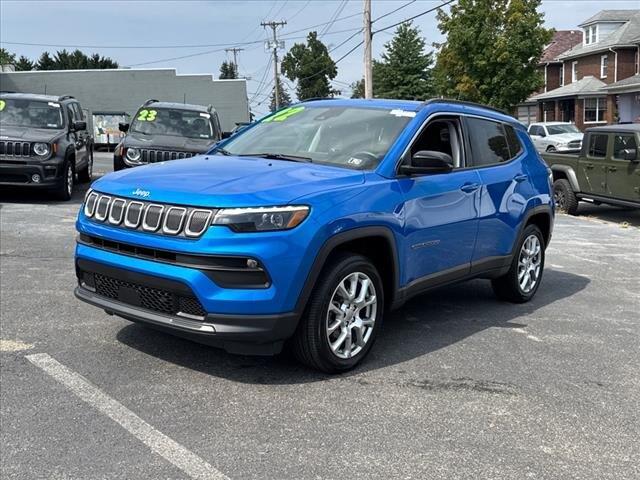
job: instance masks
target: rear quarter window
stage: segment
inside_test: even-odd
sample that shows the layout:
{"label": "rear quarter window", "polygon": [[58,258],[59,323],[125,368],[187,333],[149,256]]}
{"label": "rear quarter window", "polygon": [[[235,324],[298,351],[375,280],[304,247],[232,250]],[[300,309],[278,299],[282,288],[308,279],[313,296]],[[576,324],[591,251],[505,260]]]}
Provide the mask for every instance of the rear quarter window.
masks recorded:
{"label": "rear quarter window", "polygon": [[479,166],[492,165],[504,162],[509,161],[511,157],[507,139],[503,124],[498,122],[476,118],[467,118],[467,123],[472,153],[472,162],[473,166]]}
{"label": "rear quarter window", "polygon": [[517,157],[521,153],[523,149],[522,145],[514,128],[510,125],[504,125],[505,132],[509,149],[511,159]]}

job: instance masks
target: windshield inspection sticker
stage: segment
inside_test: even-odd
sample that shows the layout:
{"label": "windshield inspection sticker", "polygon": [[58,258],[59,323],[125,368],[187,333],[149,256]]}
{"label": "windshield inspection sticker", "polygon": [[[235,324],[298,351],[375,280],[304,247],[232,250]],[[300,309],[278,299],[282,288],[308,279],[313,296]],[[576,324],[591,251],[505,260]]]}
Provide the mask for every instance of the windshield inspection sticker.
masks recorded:
{"label": "windshield inspection sticker", "polygon": [[389,113],[398,117],[407,117],[412,118],[416,116],[416,112],[414,111],[407,111],[399,109],[394,109],[389,112]]}
{"label": "windshield inspection sticker", "polygon": [[303,106],[299,106],[297,107],[289,107],[282,110],[270,117],[266,118],[263,122],[269,122],[273,121],[277,122],[281,122],[287,119],[292,116],[301,112],[306,108]]}
{"label": "windshield inspection sticker", "polygon": [[206,113],[200,113],[199,115],[204,118],[209,119],[210,117],[210,115]]}
{"label": "windshield inspection sticker", "polygon": [[55,108],[60,108],[60,104],[52,102],[48,102],[48,105]]}

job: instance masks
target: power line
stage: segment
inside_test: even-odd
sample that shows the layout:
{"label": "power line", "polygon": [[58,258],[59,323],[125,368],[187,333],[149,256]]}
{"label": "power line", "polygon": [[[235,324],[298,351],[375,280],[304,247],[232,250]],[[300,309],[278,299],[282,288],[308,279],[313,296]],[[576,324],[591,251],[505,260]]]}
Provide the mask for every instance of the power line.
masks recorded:
{"label": "power line", "polygon": [[332,15],[330,20],[328,24],[322,30],[319,35],[320,38],[328,32],[334,24],[336,20],[342,12],[346,6],[347,2],[347,0],[343,0],[339,5],[333,15]]}
{"label": "power line", "polygon": [[374,19],[371,23],[374,23],[379,20],[393,14],[402,9],[416,2],[418,0],[412,0],[407,3],[393,10]]}
{"label": "power line", "polygon": [[289,22],[299,15],[302,11],[306,9],[306,8],[311,2],[311,0],[307,0],[303,7],[299,9],[296,13],[287,19]]}
{"label": "power line", "polygon": [[425,15],[439,9],[452,3],[457,0],[446,0],[442,4],[427,10],[408,18],[396,23],[380,29],[373,31],[372,34],[373,34],[387,30],[408,22]]}

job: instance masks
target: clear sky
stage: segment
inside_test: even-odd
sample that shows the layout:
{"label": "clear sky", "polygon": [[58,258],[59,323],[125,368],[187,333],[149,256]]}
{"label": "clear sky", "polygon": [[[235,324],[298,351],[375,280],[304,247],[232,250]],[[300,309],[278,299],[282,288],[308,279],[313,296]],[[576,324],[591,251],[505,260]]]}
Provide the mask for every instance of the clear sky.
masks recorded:
{"label": "clear sky", "polygon": [[[122,66],[153,68],[175,68],[180,73],[212,73],[218,76],[220,63],[231,55],[223,50],[236,44],[245,50],[239,53],[240,74],[249,77],[248,86],[249,97],[255,110],[264,114],[273,73],[263,43],[268,33],[260,25],[260,21],[287,20],[287,25],[278,32],[285,41],[285,53],[296,41],[301,42],[309,30],[317,30],[329,48],[338,47],[330,53],[335,61],[361,42],[362,36],[356,33],[362,26],[362,0],[341,0],[161,1],[92,1],[88,0],[58,1],[0,0],[0,45],[12,52],[35,59],[45,50],[52,52],[63,47],[52,46],[18,45],[10,42],[53,45],[78,46],[86,53],[97,52],[115,59]],[[577,24],[603,9],[640,9],[640,0],[545,0],[542,4],[547,26],[562,29],[575,28]],[[339,74],[333,86],[350,94],[348,84],[362,77],[362,46],[338,63]],[[418,0],[374,23],[374,29],[387,26],[439,5],[442,1]],[[433,12],[415,20],[428,44],[441,40]],[[372,18],[376,18],[407,4],[411,0],[372,0]],[[373,56],[378,58],[392,31],[374,34]]]}

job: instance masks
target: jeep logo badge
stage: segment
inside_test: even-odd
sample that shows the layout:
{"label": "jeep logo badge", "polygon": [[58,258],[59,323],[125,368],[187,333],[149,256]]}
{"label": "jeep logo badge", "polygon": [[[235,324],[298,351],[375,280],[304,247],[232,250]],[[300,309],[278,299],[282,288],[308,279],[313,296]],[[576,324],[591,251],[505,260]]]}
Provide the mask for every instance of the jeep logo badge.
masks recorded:
{"label": "jeep logo badge", "polygon": [[150,192],[146,190],[142,190],[139,188],[138,188],[132,192],[132,196],[133,195],[141,197],[146,198],[150,196]]}

